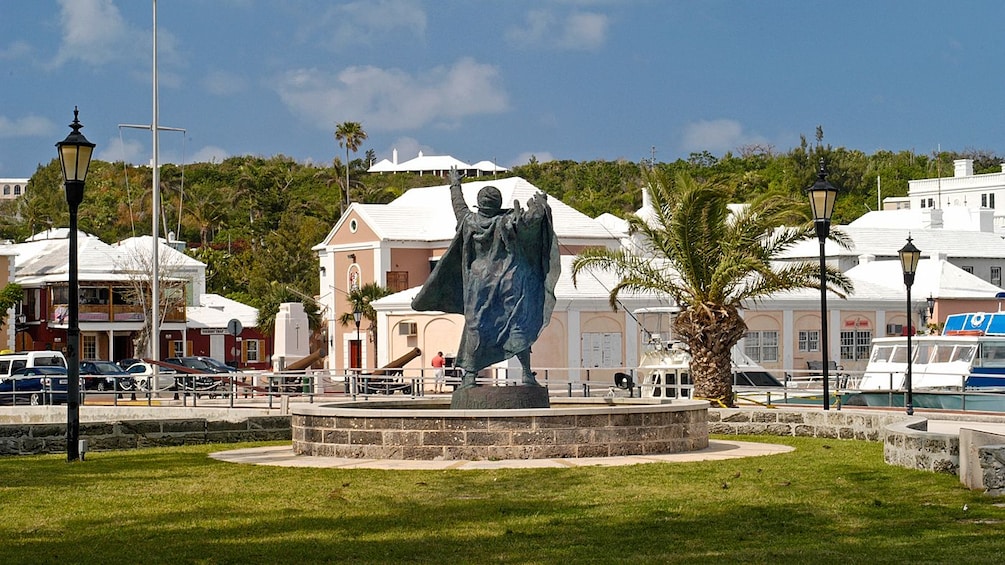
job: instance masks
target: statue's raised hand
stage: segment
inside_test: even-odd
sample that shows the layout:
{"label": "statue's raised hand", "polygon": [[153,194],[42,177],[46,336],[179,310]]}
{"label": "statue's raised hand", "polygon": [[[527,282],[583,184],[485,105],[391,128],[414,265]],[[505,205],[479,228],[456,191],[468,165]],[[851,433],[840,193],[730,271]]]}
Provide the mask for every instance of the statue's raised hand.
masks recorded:
{"label": "statue's raised hand", "polygon": [[460,181],[464,175],[458,170],[456,166],[450,168],[448,175],[448,179],[451,185],[460,183]]}

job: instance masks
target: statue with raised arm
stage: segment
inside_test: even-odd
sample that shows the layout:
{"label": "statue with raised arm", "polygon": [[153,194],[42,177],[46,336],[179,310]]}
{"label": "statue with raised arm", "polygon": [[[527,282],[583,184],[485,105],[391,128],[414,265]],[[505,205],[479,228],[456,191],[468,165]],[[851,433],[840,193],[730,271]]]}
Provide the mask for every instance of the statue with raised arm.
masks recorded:
{"label": "statue with raised arm", "polygon": [[417,311],[435,310],[464,315],[465,323],[454,365],[464,369],[461,390],[476,386],[475,378],[479,370],[515,356],[522,366],[522,384],[538,386],[530,361],[531,347],[549,322],[556,302],[554,290],[560,271],[558,247],[546,194],[539,192],[528,200],[524,210],[516,200],[512,209],[503,209],[501,192],[493,186],[482,187],[477,196],[477,212],[469,209],[462,194],[460,173],[452,168],[449,175],[451,199],[457,222],[454,239],[413,301],[412,308]]}

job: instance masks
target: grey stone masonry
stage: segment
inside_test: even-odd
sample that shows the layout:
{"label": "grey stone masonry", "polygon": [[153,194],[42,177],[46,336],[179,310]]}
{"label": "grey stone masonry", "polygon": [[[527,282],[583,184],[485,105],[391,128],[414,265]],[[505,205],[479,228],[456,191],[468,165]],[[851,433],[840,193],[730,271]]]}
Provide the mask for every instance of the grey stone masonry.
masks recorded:
{"label": "grey stone masonry", "polygon": [[415,404],[395,407],[394,403],[354,403],[303,408],[293,414],[293,445],[295,453],[317,456],[376,459],[473,460],[577,458],[676,453],[699,450],[708,446],[707,402],[680,401],[672,404],[603,405],[567,407],[554,405],[549,409],[492,410],[452,410]]}
{"label": "grey stone masonry", "polygon": [[[249,416],[239,420],[213,420],[204,418],[127,420],[107,422],[82,422],[80,426],[80,439],[86,440],[88,451],[120,450],[146,447],[229,442],[287,440],[291,437],[290,416]],[[66,452],[66,423],[11,423],[0,425],[0,455],[18,455]]]}

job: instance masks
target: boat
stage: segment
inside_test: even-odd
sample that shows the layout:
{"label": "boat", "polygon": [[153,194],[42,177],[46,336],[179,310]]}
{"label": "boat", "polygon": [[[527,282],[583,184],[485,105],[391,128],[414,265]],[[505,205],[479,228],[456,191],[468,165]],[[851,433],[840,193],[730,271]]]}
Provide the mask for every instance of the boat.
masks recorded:
{"label": "boat", "polygon": [[[691,356],[685,343],[675,340],[664,340],[659,334],[653,334],[649,339],[639,364],[639,372],[644,377],[640,386],[642,398],[679,398],[690,397],[692,383],[690,377],[690,366]],[[732,348],[731,357],[734,390],[740,391],[745,387],[749,388],[776,387],[780,390],[785,386],[768,371],[750,358],[737,345]]]}
{"label": "boat", "polygon": [[[911,381],[912,399],[914,407],[952,409],[973,409],[1005,411],[1005,362],[1005,312],[956,314],[948,316],[941,334],[912,336],[911,351]],[[850,405],[903,405],[902,392],[907,389],[908,348],[906,336],[873,339],[871,355],[864,373],[854,392],[848,393],[844,403]]]}

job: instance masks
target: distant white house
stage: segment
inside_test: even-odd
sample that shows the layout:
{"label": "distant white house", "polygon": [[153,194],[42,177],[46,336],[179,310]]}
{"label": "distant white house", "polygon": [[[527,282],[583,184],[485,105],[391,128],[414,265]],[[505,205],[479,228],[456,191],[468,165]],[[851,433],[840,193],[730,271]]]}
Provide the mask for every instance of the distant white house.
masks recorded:
{"label": "distant white house", "polygon": [[10,200],[18,198],[25,192],[29,179],[27,178],[0,178],[0,199]]}
{"label": "distant white house", "polygon": [[432,175],[445,177],[451,168],[456,168],[469,177],[491,175],[510,171],[486,159],[474,164],[469,164],[448,155],[434,156],[427,156],[420,151],[418,157],[399,163],[397,149],[392,151],[392,160],[384,159],[374,164],[367,171],[371,173],[415,173],[421,175]]}
{"label": "distant white house", "polygon": [[[954,161],[954,175],[949,177],[909,180],[908,197],[890,198],[884,200],[884,208],[890,209],[907,207],[912,210],[937,210],[947,213],[953,210],[990,210],[992,214],[993,230],[999,233],[1005,232],[1005,176],[1005,164],[1002,164],[1002,171],[983,174],[974,174],[974,161],[970,159],[959,159]],[[931,227],[941,227],[936,224]]]}

